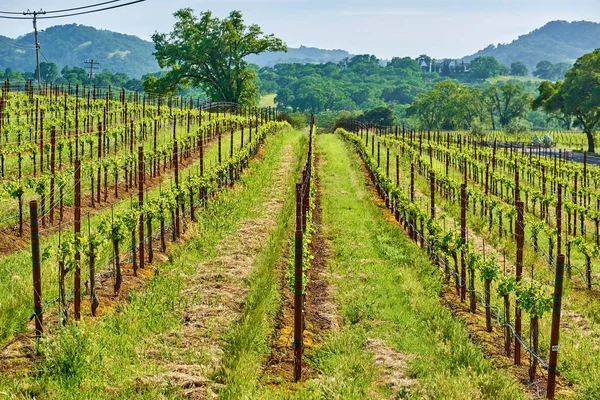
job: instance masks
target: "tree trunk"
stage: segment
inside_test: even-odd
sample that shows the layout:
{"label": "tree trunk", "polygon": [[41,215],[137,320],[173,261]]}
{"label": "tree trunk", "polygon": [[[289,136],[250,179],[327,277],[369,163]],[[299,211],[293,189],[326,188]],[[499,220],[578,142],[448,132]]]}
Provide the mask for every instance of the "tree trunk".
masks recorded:
{"label": "tree trunk", "polygon": [[476,297],[474,285],[475,275],[475,270],[470,268],[469,271],[469,290],[470,308],[470,312],[475,314],[476,310]]}
{"label": "tree trunk", "polygon": [[89,266],[90,272],[90,292],[91,310],[92,316],[96,316],[96,310],[98,306],[98,300],[95,293],[95,257],[93,248],[90,246]]}
{"label": "tree trunk", "polygon": [[152,241],[153,237],[152,224],[152,220],[151,218],[147,216],[146,218],[147,232],[147,241],[148,245],[147,246],[148,258],[148,262],[151,264],[153,260],[153,254]]}
{"label": "tree trunk", "polygon": [[23,200],[22,195],[18,197],[19,213],[19,236],[23,236]]}
{"label": "tree trunk", "polygon": [[132,265],[134,273],[134,276],[137,276],[137,266],[138,268],[137,260],[136,231],[134,228],[131,233],[132,233],[132,250],[131,248],[132,254]]}
{"label": "tree trunk", "polygon": [[[532,349],[535,354],[539,353],[538,352],[539,332],[539,317],[531,318],[531,322],[530,329],[532,340]],[[529,372],[530,382],[535,382],[535,375],[538,362],[536,358],[532,356],[531,358],[532,360],[530,366]]]}
{"label": "tree trunk", "polygon": [[504,297],[504,303],[505,319],[504,323],[506,324],[505,329],[505,348],[506,356],[509,357],[511,356],[511,343],[512,339],[511,334],[511,330],[508,325],[510,322],[510,298],[508,293],[502,297]]}
{"label": "tree trunk", "polygon": [[113,241],[114,261],[116,274],[114,286],[114,290],[115,296],[116,296],[120,288],[122,279],[121,272],[120,262],[119,249],[119,243],[118,239]]}
{"label": "tree trunk", "polygon": [[491,280],[487,279],[485,279],[485,292],[484,294],[485,298],[486,328],[489,333],[490,332],[492,331],[491,312],[490,306],[491,298],[490,288],[491,286]]}
{"label": "tree trunk", "polygon": [[588,153],[595,153],[593,133],[590,131],[585,131],[588,143]]}
{"label": "tree trunk", "polygon": [[163,253],[166,252],[166,248],[165,231],[165,225],[164,220],[161,220],[160,223],[160,230],[161,248]]}
{"label": "tree trunk", "polygon": [[60,260],[58,264],[59,264],[59,297],[60,307],[62,311],[62,325],[66,324],[67,320],[66,296],[65,291],[65,278],[66,272],[64,266],[64,261]]}

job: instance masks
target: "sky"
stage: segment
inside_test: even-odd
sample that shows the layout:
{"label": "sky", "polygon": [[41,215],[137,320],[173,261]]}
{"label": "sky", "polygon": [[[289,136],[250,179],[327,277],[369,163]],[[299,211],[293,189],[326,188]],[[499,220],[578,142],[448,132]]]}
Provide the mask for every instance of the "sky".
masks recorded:
{"label": "sky", "polygon": [[[344,49],[353,54],[372,54],[385,59],[397,56],[416,56],[426,54],[438,58],[456,58],[471,54],[491,44],[507,43],[553,20],[584,20],[600,22],[600,0],[370,0],[225,0],[209,1],[187,0],[146,0],[145,2],[122,8],[89,15],[40,21],[37,27],[41,29],[58,24],[76,23],[138,36],[149,41],[153,32],[170,32],[174,22],[173,13],[180,8],[191,8],[198,12],[210,10],[219,17],[226,17],[231,10],[241,10],[246,23],[258,24],[265,33],[272,33],[286,42],[289,47],[309,46],[330,49]],[[0,0],[0,11],[54,10],[82,6],[106,0]],[[0,19],[0,35],[16,37],[32,30],[31,21]]]}

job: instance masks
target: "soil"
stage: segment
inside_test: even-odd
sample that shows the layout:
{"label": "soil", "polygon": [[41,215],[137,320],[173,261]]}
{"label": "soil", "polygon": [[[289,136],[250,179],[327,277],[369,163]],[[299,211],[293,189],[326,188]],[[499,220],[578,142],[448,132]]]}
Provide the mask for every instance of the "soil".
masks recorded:
{"label": "soil", "polygon": [[[315,229],[309,247],[309,251],[313,258],[307,273],[306,294],[304,298],[305,319],[304,342],[304,358],[302,364],[302,381],[310,379],[317,373],[304,361],[314,347],[323,341],[328,331],[335,329],[341,324],[340,318],[337,314],[335,305],[332,301],[333,295],[329,281],[328,260],[330,252],[323,230],[322,221],[321,192],[319,178],[316,172],[322,161],[319,153],[315,151],[315,171],[314,180],[316,189],[315,198],[315,206],[312,213],[312,218]],[[290,389],[295,388],[294,381],[294,358],[292,345],[294,324],[294,295],[286,280],[288,263],[292,256],[290,246],[288,253],[282,263],[280,276],[282,304],[277,316],[275,329],[272,339],[271,354],[266,363],[265,374],[263,379],[267,384],[284,386]]]}

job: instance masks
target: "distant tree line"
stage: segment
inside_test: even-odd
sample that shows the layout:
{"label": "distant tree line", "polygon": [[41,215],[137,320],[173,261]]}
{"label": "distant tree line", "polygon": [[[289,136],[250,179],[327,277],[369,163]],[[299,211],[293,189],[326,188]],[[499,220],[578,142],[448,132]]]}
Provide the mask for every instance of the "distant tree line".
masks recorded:
{"label": "distant tree line", "polygon": [[[89,69],[85,69],[80,67],[73,67],[65,66],[59,71],[57,65],[51,62],[40,62],[40,76],[42,83],[51,83],[59,85],[64,84],[89,86]],[[93,80],[93,85],[100,87],[107,87],[109,86],[123,88],[134,91],[138,90],[142,92],[143,88],[142,80],[138,79],[133,79],[122,73],[112,73],[109,69],[105,69],[100,72],[94,73]],[[4,80],[8,79],[15,82],[30,80],[37,81],[37,69],[33,72],[17,72],[8,67],[3,74],[0,70],[0,79]]]}

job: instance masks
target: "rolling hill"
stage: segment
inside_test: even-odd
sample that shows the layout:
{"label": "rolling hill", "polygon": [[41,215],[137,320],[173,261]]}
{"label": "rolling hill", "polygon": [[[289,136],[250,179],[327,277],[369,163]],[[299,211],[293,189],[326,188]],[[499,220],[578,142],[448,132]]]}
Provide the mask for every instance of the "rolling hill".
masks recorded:
{"label": "rolling hill", "polygon": [[565,62],[572,64],[579,57],[600,47],[600,23],[581,21],[572,22],[562,21],[552,21],[540,28],[519,37],[511,43],[505,44],[491,45],[470,56],[465,57],[463,61],[469,61],[478,56],[492,56],[505,65],[509,65],[514,61],[523,61],[532,72],[536,65],[539,61],[547,60],[554,63]]}
{"label": "rolling hill", "polygon": [[[154,44],[138,37],[76,24],[54,26],[39,32],[39,39],[42,55],[40,60],[54,62],[61,70],[65,65],[83,67],[85,60],[93,59],[100,63],[100,70],[107,68],[115,73],[124,73],[131,77],[138,78],[145,74],[158,71],[159,67],[153,55]],[[266,53],[248,57],[248,61],[262,66],[272,66],[278,63],[312,63],[337,62],[351,55],[343,50],[326,50],[302,46],[298,48],[289,48],[288,53]],[[18,71],[35,71],[35,54],[33,32],[14,39],[0,35],[0,71],[9,68]]]}

